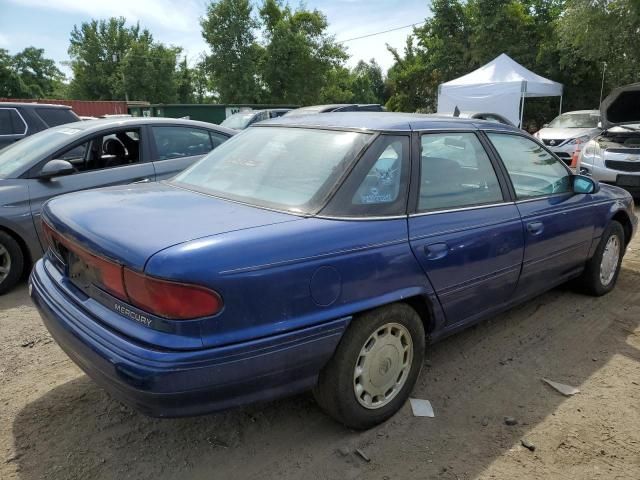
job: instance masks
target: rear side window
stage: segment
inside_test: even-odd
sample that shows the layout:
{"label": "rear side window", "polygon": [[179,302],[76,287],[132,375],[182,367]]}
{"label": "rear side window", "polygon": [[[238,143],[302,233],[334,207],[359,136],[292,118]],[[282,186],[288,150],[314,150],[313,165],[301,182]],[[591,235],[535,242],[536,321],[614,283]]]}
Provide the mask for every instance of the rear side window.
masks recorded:
{"label": "rear side window", "polygon": [[521,136],[516,135],[489,133],[489,137],[499,154],[508,172],[514,187],[518,200],[559,193],[566,193],[572,191],[570,173],[555,157],[534,141]]}
{"label": "rear side window", "polygon": [[494,203],[503,201],[503,195],[495,171],[487,154],[474,133],[438,133],[423,135],[421,139],[421,167],[418,212],[471,206]]}
{"label": "rear side window", "polygon": [[37,115],[50,127],[52,127],[65,124],[79,121],[79,118],[70,109],[58,108],[35,108]]}
{"label": "rear side window", "polygon": [[169,126],[153,126],[152,132],[156,148],[157,156],[157,160],[162,160],[194,156],[203,155],[211,151],[215,147],[207,130],[187,127]]}
{"label": "rear side window", "polygon": [[0,109],[0,135],[20,135],[26,133],[26,125],[16,110],[12,108],[10,109]]}
{"label": "rear side window", "polygon": [[406,213],[406,198],[409,175],[409,137],[403,136],[392,136],[382,135],[368,149],[323,213],[328,216],[351,217],[373,217],[401,215]]}

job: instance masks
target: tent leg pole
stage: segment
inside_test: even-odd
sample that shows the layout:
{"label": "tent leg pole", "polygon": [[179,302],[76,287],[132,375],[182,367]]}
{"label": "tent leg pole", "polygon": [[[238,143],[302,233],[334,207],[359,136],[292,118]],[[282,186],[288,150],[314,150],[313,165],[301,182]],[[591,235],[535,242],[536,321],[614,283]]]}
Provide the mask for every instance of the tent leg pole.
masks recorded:
{"label": "tent leg pole", "polygon": [[560,99],[559,114],[562,114],[562,109],[563,97],[561,94]]}
{"label": "tent leg pole", "polygon": [[522,95],[521,100],[521,106],[520,119],[520,123],[519,128],[523,129],[523,125],[524,107],[524,103],[525,99],[524,95]]}

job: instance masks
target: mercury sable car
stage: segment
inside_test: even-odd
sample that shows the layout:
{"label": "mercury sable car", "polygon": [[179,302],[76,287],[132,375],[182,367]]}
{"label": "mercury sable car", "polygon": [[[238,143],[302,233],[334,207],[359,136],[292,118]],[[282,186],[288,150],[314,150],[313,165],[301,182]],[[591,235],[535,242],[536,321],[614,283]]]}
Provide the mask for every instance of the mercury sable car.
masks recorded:
{"label": "mercury sable car", "polygon": [[253,126],[229,140],[173,179],[162,183],[108,188],[58,197],[48,202],[42,212],[49,250],[30,275],[31,295],[54,339],[85,372],[121,400],[154,417],[193,415],[313,389],[319,404],[332,416],[352,428],[368,428],[392,416],[407,399],[422,366],[426,344],[522,302],[570,279],[577,278],[587,293],[600,296],[614,288],[623,255],[637,225],[629,193],[573,173],[541,144],[514,127],[481,121],[393,113],[340,113],[276,119]]}

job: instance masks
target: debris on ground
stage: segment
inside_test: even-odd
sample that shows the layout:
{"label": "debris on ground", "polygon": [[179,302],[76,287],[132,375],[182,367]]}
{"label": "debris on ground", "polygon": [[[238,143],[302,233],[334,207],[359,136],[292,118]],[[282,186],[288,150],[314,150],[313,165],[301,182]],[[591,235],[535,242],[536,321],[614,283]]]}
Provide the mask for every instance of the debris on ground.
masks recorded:
{"label": "debris on ground", "polygon": [[338,449],[338,453],[342,456],[348,456],[351,452],[350,448],[346,446],[343,446]]}
{"label": "debris on ground", "polygon": [[566,396],[571,396],[580,392],[580,390],[572,386],[552,381],[542,377],[542,381],[546,383],[559,392]]}
{"label": "debris on ground", "polygon": [[356,448],[355,451],[361,458],[367,462],[369,462],[372,460],[360,449]]}
{"label": "debris on ground", "polygon": [[489,422],[489,421],[488,417],[484,417],[482,420],[481,424],[485,427],[488,426]]}
{"label": "debris on ground", "polygon": [[504,423],[509,426],[513,426],[518,424],[518,420],[513,417],[509,416],[505,416],[504,419]]}
{"label": "debris on ground", "polygon": [[418,399],[410,398],[410,402],[412,410],[414,416],[419,417],[435,417],[434,411],[430,401]]}
{"label": "debris on ground", "polygon": [[521,441],[522,446],[533,452],[536,448],[535,445],[528,440],[524,438]]}

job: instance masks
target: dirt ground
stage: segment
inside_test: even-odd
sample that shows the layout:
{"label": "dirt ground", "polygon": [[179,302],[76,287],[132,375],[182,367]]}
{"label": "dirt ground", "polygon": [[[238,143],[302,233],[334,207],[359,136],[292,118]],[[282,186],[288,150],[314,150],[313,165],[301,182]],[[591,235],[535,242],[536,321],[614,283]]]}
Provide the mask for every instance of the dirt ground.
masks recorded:
{"label": "dirt ground", "polygon": [[[431,400],[436,418],[413,418],[408,404],[389,422],[367,432],[355,432],[338,425],[318,410],[310,394],[198,418],[163,420],[147,418],[117,403],[79,371],[48,335],[29,299],[25,285],[0,300],[0,479],[11,479],[268,479],[640,479],[640,240],[636,239],[628,251],[616,290],[600,299],[580,295],[567,288],[557,289],[507,313],[431,346],[413,396]],[[582,392],[566,398],[541,382],[542,377],[576,386]],[[522,438],[536,445],[535,452],[521,446]],[[504,416],[512,416],[519,422],[515,426],[505,425]],[[357,447],[370,458],[367,462],[354,451]]]}

